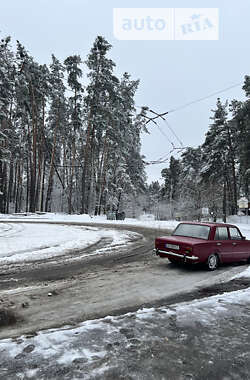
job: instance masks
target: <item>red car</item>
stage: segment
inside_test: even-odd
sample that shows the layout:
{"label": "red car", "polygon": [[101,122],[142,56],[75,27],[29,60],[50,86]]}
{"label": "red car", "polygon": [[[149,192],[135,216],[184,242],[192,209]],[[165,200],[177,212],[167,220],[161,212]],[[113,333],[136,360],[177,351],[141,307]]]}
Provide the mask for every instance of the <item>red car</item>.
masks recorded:
{"label": "red car", "polygon": [[227,263],[241,261],[245,261],[250,262],[250,241],[245,238],[237,227],[231,224],[203,222],[204,223],[192,222],[184,222],[179,224],[173,232],[171,236],[161,237],[155,239],[155,254],[163,258],[167,258],[173,263],[206,263],[209,270],[215,270],[220,263]]}

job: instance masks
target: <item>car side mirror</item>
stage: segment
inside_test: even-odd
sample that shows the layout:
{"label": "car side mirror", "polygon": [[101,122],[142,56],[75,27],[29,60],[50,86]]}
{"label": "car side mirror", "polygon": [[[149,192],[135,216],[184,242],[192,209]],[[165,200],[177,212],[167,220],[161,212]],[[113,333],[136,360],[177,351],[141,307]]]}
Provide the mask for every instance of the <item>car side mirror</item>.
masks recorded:
{"label": "car side mirror", "polygon": [[246,240],[246,236],[242,236],[242,240]]}

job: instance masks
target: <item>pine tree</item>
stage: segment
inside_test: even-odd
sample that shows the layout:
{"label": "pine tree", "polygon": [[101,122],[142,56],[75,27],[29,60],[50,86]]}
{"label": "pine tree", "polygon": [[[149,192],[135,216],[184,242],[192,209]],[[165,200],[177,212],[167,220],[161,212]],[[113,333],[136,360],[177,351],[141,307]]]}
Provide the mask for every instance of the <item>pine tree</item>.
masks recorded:
{"label": "pine tree", "polygon": [[69,86],[72,91],[72,95],[69,99],[69,118],[70,116],[69,127],[70,133],[68,134],[68,138],[70,157],[70,168],[68,189],[68,211],[70,215],[74,210],[72,202],[73,190],[73,185],[76,189],[76,172],[75,170],[77,154],[76,149],[76,144],[79,143],[79,134],[82,124],[82,98],[83,88],[80,79],[82,76],[82,71],[80,67],[82,62],[80,56],[76,55],[67,58],[64,62],[68,76],[67,81]]}
{"label": "pine tree", "polygon": [[[13,63],[13,54],[10,47],[10,37],[6,37],[0,41],[0,213],[8,212],[8,206],[11,199],[13,176],[13,158],[14,148],[13,144],[15,136],[11,134],[13,117],[14,95],[15,67]],[[10,180],[8,182],[8,162],[10,162],[9,175]]]}
{"label": "pine tree", "polygon": [[228,201],[230,205],[230,210],[233,215],[237,212],[237,194],[236,171],[235,167],[236,163],[235,142],[238,140],[235,138],[236,131],[232,123],[228,122],[227,117],[227,102],[223,105],[219,98],[217,101],[217,108],[213,112],[214,114],[212,118],[213,123],[206,135],[206,139],[203,145],[204,155],[204,159],[207,163],[203,170],[203,178],[205,182],[209,182],[221,184],[225,190],[223,193],[223,214],[225,219],[226,211],[226,197],[228,194]]}
{"label": "pine tree", "polygon": [[[16,212],[41,210],[51,211],[60,209],[65,212],[64,203],[68,202],[68,213],[75,211],[105,213],[109,199],[116,199],[115,210],[123,209],[126,198],[131,194],[133,198],[145,190],[145,175],[143,158],[140,153],[141,145],[141,133],[145,130],[143,113],[135,114],[134,98],[139,82],[131,80],[129,74],[125,73],[120,81],[113,73],[115,65],[107,56],[111,46],[103,37],[98,36],[86,61],[89,83],[84,97],[82,82],[81,58],[76,55],[67,58],[62,65],[53,55],[50,67],[38,63],[18,40],[15,54],[11,49],[9,36],[1,41],[0,50],[0,212],[12,210]],[[64,79],[64,72],[67,73],[67,90]]]}
{"label": "pine tree", "polygon": [[[62,136],[66,133],[67,119],[67,105],[65,95],[64,74],[65,68],[56,57],[52,54],[52,62],[50,66],[50,82],[51,86],[50,95],[50,108],[48,116],[48,123],[49,135],[51,135],[51,142],[49,170],[48,184],[45,205],[45,211],[51,211],[52,191],[53,191],[54,179],[56,165],[56,161],[60,163],[60,157],[62,141],[63,141]],[[40,201],[42,207],[42,197]],[[63,188],[65,186],[62,182]]]}
{"label": "pine tree", "polygon": [[247,99],[245,102],[240,102],[236,100],[231,102],[232,122],[235,127],[237,131],[237,149],[236,153],[239,159],[240,166],[239,175],[240,182],[239,185],[239,190],[241,194],[249,198],[250,193],[249,189],[250,177],[250,77],[245,75],[245,79],[243,89],[246,93]]}
{"label": "pine tree", "polygon": [[180,192],[180,188],[179,184],[180,182],[181,168],[181,164],[179,160],[174,158],[175,157],[171,156],[170,161],[169,168],[163,169],[161,173],[162,176],[164,180],[164,186],[162,190],[163,199],[164,198],[168,200],[170,205],[170,211],[171,217],[173,217],[174,205],[174,204],[179,198]]}
{"label": "pine tree", "polygon": [[185,206],[185,213],[191,215],[195,218],[199,219],[201,215],[202,201],[204,189],[202,188],[201,181],[202,159],[202,151],[201,147],[195,148],[188,147],[184,152],[181,157],[181,163],[182,169],[181,178],[180,195],[182,207]]}
{"label": "pine tree", "polygon": [[87,124],[84,151],[84,163],[82,175],[82,213],[89,211],[90,205],[97,202],[95,209],[95,213],[100,213],[101,201],[105,185],[108,159],[109,155],[111,137],[110,132],[114,125],[113,118],[113,105],[116,100],[116,87],[119,82],[117,78],[113,75],[113,70],[115,66],[114,62],[106,57],[112,46],[102,37],[98,36],[95,41],[93,46],[87,59],[86,64],[89,70],[88,77],[90,81],[86,90],[85,107],[87,118]]}
{"label": "pine tree", "polygon": [[46,65],[40,65],[31,57],[23,46],[17,40],[17,53],[16,57],[18,70],[18,74],[16,82],[16,97],[19,120],[22,127],[25,138],[26,148],[26,165],[25,169],[27,173],[26,210],[33,212],[37,209],[38,201],[41,169],[38,163],[40,160],[41,149],[39,149],[43,144],[43,133],[40,132],[44,127],[45,114],[48,91],[48,80],[49,72]]}

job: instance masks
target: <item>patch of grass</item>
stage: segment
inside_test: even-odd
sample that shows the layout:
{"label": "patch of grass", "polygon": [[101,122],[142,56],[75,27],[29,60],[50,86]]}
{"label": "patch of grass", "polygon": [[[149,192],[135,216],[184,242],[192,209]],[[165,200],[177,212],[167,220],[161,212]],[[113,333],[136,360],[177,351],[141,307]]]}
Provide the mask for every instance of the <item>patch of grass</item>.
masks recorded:
{"label": "patch of grass", "polygon": [[15,324],[17,321],[17,317],[14,311],[9,309],[4,308],[0,308],[0,328],[4,326],[7,326]]}

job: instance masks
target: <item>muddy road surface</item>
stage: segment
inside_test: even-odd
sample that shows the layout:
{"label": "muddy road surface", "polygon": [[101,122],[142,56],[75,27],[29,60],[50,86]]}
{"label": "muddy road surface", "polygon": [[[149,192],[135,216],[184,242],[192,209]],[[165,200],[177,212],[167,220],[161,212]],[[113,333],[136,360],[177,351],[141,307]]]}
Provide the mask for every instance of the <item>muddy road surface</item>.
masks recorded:
{"label": "muddy road surface", "polygon": [[11,337],[33,334],[38,330],[67,325],[75,325],[82,321],[112,315],[117,315],[143,307],[164,305],[173,302],[195,298],[248,286],[248,281],[232,281],[225,288],[225,282],[229,281],[233,275],[245,269],[244,265],[222,267],[213,272],[209,272],[203,267],[177,267],[165,260],[155,257],[152,253],[155,236],[166,235],[170,232],[138,227],[77,223],[77,225],[88,226],[108,229],[113,228],[135,232],[125,246],[113,246],[100,255],[97,251],[102,248],[109,247],[111,243],[109,239],[102,239],[97,243],[82,250],[71,251],[64,255],[48,260],[7,265],[1,267],[0,280],[0,306],[14,311],[17,316],[17,324],[0,328],[0,338]]}

